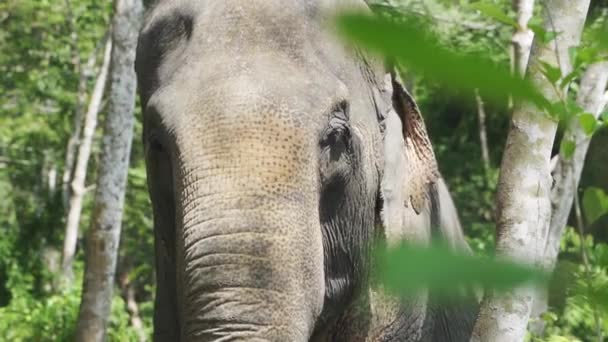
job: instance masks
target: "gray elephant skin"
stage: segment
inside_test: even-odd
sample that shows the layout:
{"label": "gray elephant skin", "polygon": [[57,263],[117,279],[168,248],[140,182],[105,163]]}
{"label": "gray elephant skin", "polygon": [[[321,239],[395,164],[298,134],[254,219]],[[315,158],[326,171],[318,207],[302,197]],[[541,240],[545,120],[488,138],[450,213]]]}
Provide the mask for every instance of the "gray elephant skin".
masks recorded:
{"label": "gray elephant skin", "polygon": [[143,115],[148,185],[154,213],[155,257],[157,282],[154,315],[154,340],[168,341],[467,341],[475,314],[474,301],[436,302],[428,291],[406,298],[392,297],[373,278],[372,247],[381,244],[391,247],[405,241],[427,242],[441,237],[455,248],[467,250],[452,200],[439,172],[418,107],[394,73],[378,59],[342,42],[332,28],[332,16],[344,9],[370,11],[364,1],[298,0],[160,0],[147,14],[138,45],[136,64]]}

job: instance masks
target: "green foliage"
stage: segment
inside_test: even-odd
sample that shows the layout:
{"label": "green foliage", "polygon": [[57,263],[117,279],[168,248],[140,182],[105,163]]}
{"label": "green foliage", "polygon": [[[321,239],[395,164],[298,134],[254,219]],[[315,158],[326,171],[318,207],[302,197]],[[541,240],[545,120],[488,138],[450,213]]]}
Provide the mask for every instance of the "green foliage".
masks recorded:
{"label": "green foliage", "polygon": [[[9,305],[0,308],[0,341],[37,341],[42,342],[49,341],[68,341],[73,340],[80,302],[81,286],[73,286],[65,292],[37,298],[24,288],[14,285],[12,299]],[[115,294],[112,305],[112,314],[108,331],[108,341],[138,341],[137,333],[129,324],[129,316],[125,308],[125,304],[121,297]],[[80,271],[76,280],[76,284],[82,284],[82,271]]]}
{"label": "green foliage", "polygon": [[[472,55],[466,56],[451,51],[440,44],[439,40],[422,27],[418,21],[406,18],[399,21],[388,19],[384,17],[373,17],[365,15],[347,14],[338,17],[337,23],[341,33],[350,40],[370,49],[381,53],[414,70],[443,83],[448,87],[471,91],[478,89],[485,98],[498,102],[504,102],[510,93],[517,100],[532,102],[540,108],[549,108],[550,104],[533,86],[529,81],[513,75],[505,68],[500,67],[487,58]],[[415,46],[415,49],[409,48],[402,41],[407,41],[410,46]]]}
{"label": "green foliage", "polygon": [[591,225],[598,219],[602,216],[608,213],[608,196],[603,190],[599,188],[592,187],[586,189],[584,193],[582,203],[585,216],[588,225]]}
{"label": "green foliage", "polygon": [[508,262],[451,251],[447,246],[436,244],[429,247],[425,246],[405,245],[387,250],[379,254],[379,266],[380,278],[389,289],[404,294],[413,294],[425,288],[445,296],[459,295],[463,288],[481,288],[503,290],[525,283],[543,283],[546,279],[546,275],[542,271]]}
{"label": "green foliage", "polygon": [[469,7],[473,9],[477,10],[486,16],[506,25],[510,25],[515,27],[518,25],[516,20],[511,17],[505,13],[501,7],[493,3],[485,2],[477,2],[470,5]]}
{"label": "green foliage", "polygon": [[[587,234],[583,239],[573,228],[569,227],[564,235],[561,248],[562,252],[561,262],[556,271],[556,277],[550,292],[550,303],[551,311],[545,321],[547,325],[546,330],[547,338],[534,337],[533,341],[550,341],[558,337],[566,338],[570,341],[575,340],[589,341],[596,338],[598,327],[604,331],[608,331],[608,306],[606,289],[608,289],[608,244],[597,241]],[[581,254],[582,247],[587,251],[590,270],[586,270]]]}

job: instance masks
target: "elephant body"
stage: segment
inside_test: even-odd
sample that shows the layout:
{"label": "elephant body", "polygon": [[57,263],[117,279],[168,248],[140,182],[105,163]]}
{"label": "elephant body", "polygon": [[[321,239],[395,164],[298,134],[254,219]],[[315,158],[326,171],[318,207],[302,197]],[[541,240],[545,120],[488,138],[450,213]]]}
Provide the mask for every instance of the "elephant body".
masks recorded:
{"label": "elephant body", "polygon": [[208,0],[161,0],[149,12],[139,39],[136,66],[144,118],[144,139],[149,190],[154,212],[155,255],[157,283],[154,319],[154,338],[158,341],[436,341],[465,340],[472,327],[472,311],[463,303],[433,305],[431,292],[405,299],[389,296],[373,280],[372,248],[380,243],[391,247],[404,240],[428,243],[433,236],[442,237],[456,248],[467,249],[450,195],[439,173],[418,107],[395,74],[378,59],[343,44],[331,30],[332,15],[343,9],[368,10],[364,2],[353,0]]}

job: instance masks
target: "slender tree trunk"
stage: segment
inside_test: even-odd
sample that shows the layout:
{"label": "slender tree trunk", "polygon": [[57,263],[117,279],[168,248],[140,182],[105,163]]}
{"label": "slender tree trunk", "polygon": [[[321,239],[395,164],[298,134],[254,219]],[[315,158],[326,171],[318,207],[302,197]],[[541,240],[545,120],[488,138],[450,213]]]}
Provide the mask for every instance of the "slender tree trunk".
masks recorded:
{"label": "slender tree trunk", "polygon": [[90,156],[94,135],[97,125],[97,118],[100,110],[110,64],[110,60],[112,47],[112,40],[108,38],[104,52],[103,62],[98,75],[85,118],[82,140],[79,146],[73,177],[71,184],[72,191],[70,193],[69,207],[66,226],[62,259],[62,277],[67,280],[72,280],[72,267],[74,255],[75,254],[83,199],[85,192],[85,185],[88,161]]}
{"label": "slender tree trunk", "polygon": [[70,32],[70,46],[72,61],[75,71],[79,76],[77,90],[77,95],[71,132],[66,149],[63,174],[62,175],[62,193],[63,205],[67,213],[71,189],[70,186],[73,175],[78,147],[80,143],[80,137],[82,132],[84,109],[87,98],[87,82],[95,67],[97,53],[100,48],[100,44],[98,44],[84,65],[83,65],[78,46],[79,41],[79,37],[75,19],[70,0],[65,0],[66,21]]}
{"label": "slender tree trunk", "polygon": [[[563,138],[574,142],[576,147],[573,154],[569,159],[559,154],[553,173],[554,185],[551,191],[552,214],[544,254],[543,264],[547,271],[553,271],[558,256],[561,238],[565,229],[577,190],[585,159],[591,138],[583,131],[577,119],[569,123]],[[577,97],[577,104],[587,112],[592,114],[597,118],[605,106],[604,100],[605,90],[608,83],[608,62],[603,61],[590,65],[583,75]],[[542,334],[544,327],[542,320],[538,319],[542,313],[547,312],[548,305],[547,289],[543,288],[536,294],[531,316],[536,320],[531,330],[537,334]]]}
{"label": "slender tree trunk", "polygon": [[87,89],[86,85],[87,81],[87,74],[85,69],[92,68],[95,62],[94,54],[91,55],[85,68],[83,68],[80,52],[78,48],[78,32],[76,28],[75,21],[70,1],[65,0],[66,21],[70,32],[70,47],[72,58],[72,62],[76,72],[79,76],[78,82],[76,103],[74,113],[72,131],[67,143],[63,174],[62,179],[62,195],[64,207],[68,209],[70,189],[70,182],[71,178],[82,128],[82,120]]}
{"label": "slender tree trunk", "polygon": [[[550,169],[551,153],[557,126],[556,122],[530,104],[516,104],[502,162],[497,197],[497,242],[496,251],[498,256],[533,265],[541,264],[551,216],[550,194],[552,181]],[[530,57],[531,65],[528,76],[550,101],[557,102],[564,94],[550,83],[541,72],[541,61],[556,67],[561,65],[563,70],[567,72],[570,68],[568,49],[579,43],[589,4],[589,0],[572,1],[568,0],[546,0],[544,23],[546,31],[561,32],[548,46],[539,40],[534,44]],[[472,341],[512,342],[524,340],[535,291],[533,287],[521,287],[502,293],[486,292],[474,330]]]}
{"label": "slender tree trunk", "polygon": [[[553,270],[559,250],[559,244],[567,223],[568,216],[571,211],[575,193],[577,189],[591,137],[586,134],[580,126],[579,121],[575,119],[570,123],[564,134],[563,139],[573,141],[576,147],[571,159],[560,155],[553,175],[555,183],[551,193],[551,201],[553,209],[548,238],[546,243],[544,261]],[[604,94],[608,81],[608,62],[604,61],[590,65],[583,75],[577,96],[577,104],[587,112],[592,114],[597,118],[605,107],[604,100]]]}
{"label": "slender tree trunk", "polygon": [[143,322],[139,313],[139,308],[136,300],[135,293],[135,287],[131,281],[130,282],[128,271],[121,274],[119,283],[120,283],[121,290],[123,299],[125,301],[130,318],[130,322],[131,326],[135,329],[138,335],[138,340],[141,342],[145,342],[147,339],[144,328]]}
{"label": "slender tree trunk", "polygon": [[478,118],[479,130],[479,135],[481,148],[482,160],[486,175],[490,168],[490,160],[487,139],[486,120],[486,116],[483,99],[481,97],[478,90],[476,88],[475,92],[475,96],[477,105]]}
{"label": "slender tree trunk", "polygon": [[104,341],[110,312],[121,226],[122,213],[133,133],[136,86],[134,67],[135,52],[143,9],[141,0],[114,0],[113,36],[114,46],[112,53],[109,110],[105,121],[104,136],[95,197],[95,206],[87,241],[85,275],[76,336],[76,341]]}
{"label": "slender tree trunk", "polygon": [[517,21],[518,25],[512,37],[511,55],[511,62],[512,72],[517,74],[523,77],[525,75],[534,36],[533,31],[528,28],[528,23],[533,16],[534,0],[513,0],[512,5],[513,9],[517,14]]}

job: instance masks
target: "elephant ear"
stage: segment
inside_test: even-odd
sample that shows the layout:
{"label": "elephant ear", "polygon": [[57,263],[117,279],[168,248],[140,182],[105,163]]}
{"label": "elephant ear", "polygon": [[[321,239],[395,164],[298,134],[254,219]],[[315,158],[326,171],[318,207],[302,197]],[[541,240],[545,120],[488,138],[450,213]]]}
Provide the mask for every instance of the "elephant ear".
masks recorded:
{"label": "elephant ear", "polygon": [[452,247],[467,251],[469,247],[464,238],[455,207],[445,182],[441,177],[438,166],[422,115],[415,101],[403,84],[396,72],[392,71],[385,76],[384,93],[390,96],[391,105],[385,119],[384,154],[384,174],[381,186],[381,192],[383,200],[382,217],[386,241],[389,246],[398,244],[404,240],[427,244],[432,237],[442,239]]}
{"label": "elephant ear", "polygon": [[430,140],[428,136],[423,118],[417,105],[413,98],[405,88],[397,75],[393,71],[391,74],[391,83],[393,91],[392,96],[393,108],[398,115],[402,126],[402,136],[404,143],[403,150],[406,162],[402,170],[406,175],[408,179],[402,185],[402,190],[405,196],[405,207],[411,206],[415,213],[419,215],[430,200],[428,190],[429,186],[435,183],[439,177],[439,173],[435,157]]}

